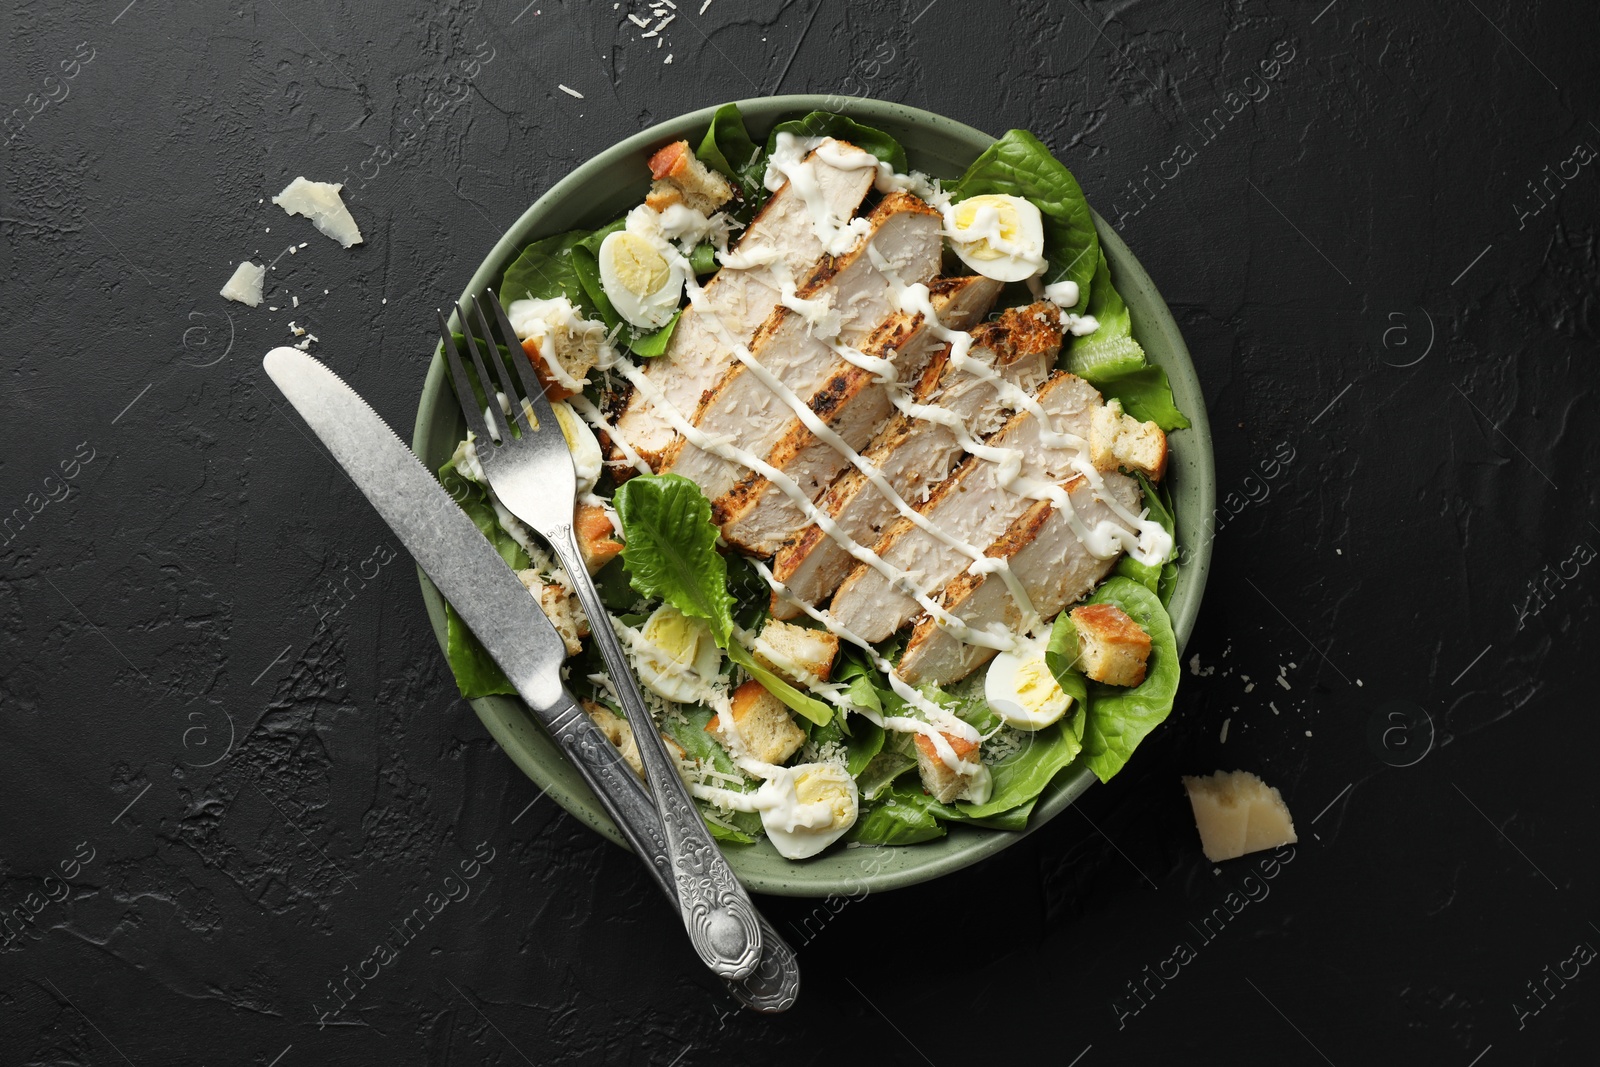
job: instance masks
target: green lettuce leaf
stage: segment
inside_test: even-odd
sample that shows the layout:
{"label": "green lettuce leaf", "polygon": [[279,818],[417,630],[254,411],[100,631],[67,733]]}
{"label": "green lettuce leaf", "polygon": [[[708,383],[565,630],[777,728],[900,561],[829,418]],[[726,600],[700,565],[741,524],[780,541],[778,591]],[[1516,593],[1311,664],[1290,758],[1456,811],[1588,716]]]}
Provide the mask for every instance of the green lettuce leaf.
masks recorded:
{"label": "green lettuce leaf", "polygon": [[1138,581],[1152,592],[1161,595],[1161,579],[1166,566],[1177,557],[1174,515],[1161,490],[1151,484],[1145,476],[1140,473],[1137,477],[1142,491],[1144,504],[1149,512],[1149,517],[1159,523],[1168,534],[1174,536],[1173,549],[1159,565],[1147,565],[1139,562],[1130,555],[1124,554],[1118,561],[1112,573]]}
{"label": "green lettuce leaf", "polygon": [[865,805],[856,823],[847,834],[847,839],[871,845],[908,845],[944,837],[947,831],[940,821],[941,817],[960,820],[960,813],[922,792],[919,784],[894,787],[881,794],[878,801]]}
{"label": "green lettuce leaf", "polygon": [[874,756],[856,777],[858,788],[863,800],[876,800],[905,772],[916,766],[916,759],[897,751],[885,749]]}
{"label": "green lettuce leaf", "polygon": [[1016,753],[990,766],[993,787],[990,799],[981,806],[962,802],[955,807],[969,819],[988,819],[1034,801],[1059,771],[1073,761],[1082,749],[1080,741],[1074,736],[1069,719],[1063,719],[1032,734],[1029,742]]}
{"label": "green lettuce leaf", "polygon": [[1045,253],[1049,266],[1043,279],[1049,284],[1067,279],[1078,283],[1080,299],[1074,310],[1082,310],[1091,299],[1099,253],[1099,241],[1090,208],[1074,176],[1036,137],[1024,130],[1011,130],[979,156],[958,181],[944,186],[956,202],[982,193],[1019,195],[1035,203],[1044,217]]}
{"label": "green lettuce leaf", "polygon": [[[515,694],[515,689],[451,606],[446,603],[447,639],[446,656],[462,696],[468,698],[499,694]],[[531,564],[524,549],[500,527],[493,507],[484,489],[461,475],[452,460],[439,470],[440,483],[491,543],[510,568],[522,570]]]}
{"label": "green lettuce leaf", "polygon": [[826,725],[814,726],[810,732],[810,741],[819,747],[835,743],[841,744],[845,747],[847,755],[847,768],[851,776],[858,778],[884,747],[885,732],[881,727],[861,717],[847,726],[845,715],[836,715]]}
{"label": "green lettuce leaf", "polygon": [[[1156,593],[1129,577],[1111,576],[1085,603],[1111,603],[1120,608],[1151,635],[1152,645],[1145,680],[1137,687],[1120,687],[1091,682],[1088,687],[1082,738],[1084,761],[1102,781],[1109,781],[1125,764],[1140,741],[1171,714],[1181,672],[1172,624]],[[1053,628],[1047,660],[1065,688],[1077,658],[1078,636],[1069,615],[1063,612]]]}
{"label": "green lettuce leaf", "polygon": [[760,665],[735,638],[733,612],[735,601],[729,590],[728,563],[716,550],[717,530],[711,519],[710,505],[697,485],[678,474],[638,476],[620,486],[613,501],[623,528],[624,547],[621,554],[634,589],[647,598],[667,601],[684,614],[705,621],[719,647],[784,704],[819,726],[832,719],[832,707],[800,691]]}
{"label": "green lettuce leaf", "polygon": [[719,647],[727,648],[731,640],[733,598],[727,590],[727,564],[716,548],[716,527],[712,524],[710,506],[698,486],[678,474],[635,477],[618,488],[613,501],[623,528],[624,547],[621,554],[634,589],[646,598],[668,602],[685,615],[706,621]]}
{"label": "green lettuce leaf", "polygon": [[749,136],[737,105],[728,103],[717,110],[695,153],[698,159],[736,183],[747,202],[766,197],[763,183],[764,165],[759,148]]}
{"label": "green lettuce leaf", "polygon": [[870,153],[899,173],[907,172],[909,166],[904,148],[895,138],[878,129],[858,123],[844,115],[823,111],[814,111],[800,119],[788,121],[775,126],[769,135],[766,150],[769,156],[775,151],[778,133],[788,133],[802,138],[819,137],[832,137],[847,142]]}
{"label": "green lettuce leaf", "polygon": [[1068,371],[1098,386],[1108,379],[1141,370],[1147,366],[1146,354],[1132,335],[1131,313],[1112,283],[1108,262],[1102,249],[1098,249],[1092,293],[1083,313],[1096,319],[1098,327],[1094,333],[1075,339],[1065,355],[1065,366]]}
{"label": "green lettuce leaf", "polygon": [[[704,763],[720,773],[735,776],[741,784],[719,783],[725,788],[739,792],[749,792],[757,786],[736,768],[727,750],[705,729],[714,712],[698,704],[681,707],[682,717],[671,716],[660,725],[662,732],[678,743],[690,758]],[[759,812],[738,812],[728,813],[718,811],[717,819],[731,823],[736,829],[731,830],[707,819],[708,830],[719,840],[740,844],[751,844],[762,831]],[[696,800],[703,813],[712,807],[707,802]]]}
{"label": "green lettuce leaf", "polygon": [[1188,428],[1191,424],[1176,406],[1169,381],[1163,368],[1152,365],[1141,369],[1106,379],[1095,383],[1106,396],[1120,401],[1128,414],[1141,421],[1153,421],[1167,432]]}
{"label": "green lettuce leaf", "polygon": [[502,305],[508,308],[513,301],[526,298],[551,299],[564,295],[576,305],[585,304],[587,294],[576,271],[571,251],[578,243],[590,236],[589,231],[575,230],[543,239],[528,246],[508,268],[503,275],[499,296]]}
{"label": "green lettuce leaf", "polygon": [[468,699],[497,694],[516,695],[515,688],[451,606],[446,602],[447,638],[446,656],[461,695]]}
{"label": "green lettuce leaf", "polygon": [[1099,253],[1094,280],[1094,289],[1085,313],[1094,316],[1099,328],[1092,334],[1075,339],[1064,358],[1065,369],[1095,385],[1106,397],[1120,400],[1125,411],[1141,421],[1154,421],[1165,431],[1188,428],[1191,424],[1176,407],[1165,370],[1149,364],[1142,348],[1132,336],[1131,314],[1113,283],[1103,250]]}

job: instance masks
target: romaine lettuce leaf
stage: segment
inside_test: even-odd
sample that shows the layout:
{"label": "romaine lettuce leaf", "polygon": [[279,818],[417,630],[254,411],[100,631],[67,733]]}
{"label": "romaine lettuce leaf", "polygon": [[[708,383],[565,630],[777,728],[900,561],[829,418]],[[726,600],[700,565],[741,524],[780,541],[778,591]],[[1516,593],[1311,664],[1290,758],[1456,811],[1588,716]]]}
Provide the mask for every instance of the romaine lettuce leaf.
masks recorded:
{"label": "romaine lettuce leaf", "polygon": [[[447,603],[447,658],[462,696],[468,698],[499,694],[515,694],[515,689],[451,606]],[[496,514],[483,488],[463,477],[452,460],[439,470],[440,483],[489,540],[508,565],[514,569],[522,569],[531,565],[525,550],[499,526]]]}
{"label": "romaine lettuce leaf", "polygon": [[[668,718],[661,725],[662,732],[678,743],[689,757],[706,764],[722,774],[733,776],[739,782],[718,782],[718,786],[738,792],[749,792],[757,786],[738,770],[728,753],[706,728],[713,714],[711,709],[698,705],[681,706],[682,715]],[[751,843],[763,830],[758,812],[717,812],[719,821],[731,823],[736,829],[731,831],[715,822],[707,821],[708,829],[719,840],[741,844]],[[709,807],[706,802],[696,800],[703,812]]]}
{"label": "romaine lettuce leaf", "polygon": [[878,801],[865,804],[857,822],[847,834],[847,839],[869,845],[908,845],[943,837],[947,832],[939,818],[960,820],[960,812],[941,803],[922,791],[919,783],[915,785],[894,786],[881,794]]}
{"label": "romaine lettuce leaf", "polygon": [[1163,368],[1153,365],[1101,381],[1096,384],[1106,396],[1118,399],[1128,414],[1141,421],[1153,421],[1166,432],[1190,427],[1191,423],[1176,407],[1167,375]]}
{"label": "romaine lettuce leaf", "polygon": [[1173,549],[1161,564],[1147,565],[1140,563],[1130,555],[1123,554],[1112,572],[1139,582],[1154,593],[1161,597],[1161,581],[1165,568],[1177,555],[1174,515],[1163,490],[1152,485],[1147,478],[1140,473],[1137,477],[1140,484],[1144,505],[1148,509],[1150,518],[1159,523],[1168,534],[1173,536]]}
{"label": "romaine lettuce leaf", "polygon": [[1165,371],[1160,367],[1149,365],[1142,347],[1132,336],[1131,314],[1115,287],[1102,249],[1099,253],[1094,280],[1094,289],[1085,313],[1097,319],[1098,328],[1094,333],[1075,340],[1064,356],[1065,369],[1094,384],[1106,397],[1119,399],[1127,413],[1142,421],[1154,421],[1165,431],[1188,428],[1191,424],[1176,407]]}
{"label": "romaine lettuce leaf", "polygon": [[889,164],[894,171],[904,174],[909,166],[903,146],[892,136],[875,128],[858,123],[844,115],[823,111],[814,111],[799,119],[777,124],[769,134],[766,149],[769,156],[775,151],[778,133],[787,133],[801,138],[831,137],[848,142]]}
{"label": "romaine lettuce leaf", "polygon": [[[1156,593],[1134,579],[1114,575],[1106,580],[1085,603],[1110,603],[1119,607],[1151,635],[1152,645],[1145,680],[1137,687],[1117,687],[1090,681],[1084,706],[1083,759],[1104,783],[1122,768],[1138,743],[1171,714],[1180,674],[1175,635],[1170,620]],[[1079,646],[1076,628],[1065,611],[1055,621],[1046,660],[1065,689],[1073,679]]]}
{"label": "romaine lettuce leaf", "polygon": [[526,298],[551,299],[564,295],[576,305],[585,304],[587,294],[576,271],[571,253],[572,248],[590,235],[589,231],[574,230],[546,238],[529,245],[506,270],[502,279],[499,296],[502,305],[508,308],[513,301]]}
{"label": "romaine lettuce leaf", "polygon": [[1092,298],[1100,245],[1089,206],[1074,176],[1036,137],[1024,130],[1011,130],[979,156],[958,180],[945,186],[955,202],[980,194],[1019,194],[1034,203],[1044,216],[1045,254],[1050,264],[1043,278],[1048,284],[1068,279],[1078,284],[1080,299],[1074,310],[1082,310]]}
{"label": "romaine lettuce leaf", "polygon": [[1028,743],[1015,754],[990,766],[994,786],[989,801],[979,806],[963,802],[956,805],[959,812],[970,819],[988,819],[1034,801],[1055,775],[1074,760],[1083,747],[1071,729],[1071,720],[1064,719],[1033,733]]}
{"label": "romaine lettuce leaf", "polygon": [[760,149],[749,136],[737,105],[730,102],[717,110],[695,154],[699,160],[735,182],[747,202],[766,198],[763,183],[764,165]]}
{"label": "romaine lettuce leaf", "polygon": [[833,710],[760,666],[734,637],[733,597],[730,593],[727,564],[716,548],[717,530],[711,519],[710,505],[697,485],[677,474],[633,477],[618,489],[613,501],[623,528],[624,547],[621,554],[634,589],[647,598],[665,600],[686,615],[706,621],[716,642],[728,655],[788,707],[819,725],[830,721]]}

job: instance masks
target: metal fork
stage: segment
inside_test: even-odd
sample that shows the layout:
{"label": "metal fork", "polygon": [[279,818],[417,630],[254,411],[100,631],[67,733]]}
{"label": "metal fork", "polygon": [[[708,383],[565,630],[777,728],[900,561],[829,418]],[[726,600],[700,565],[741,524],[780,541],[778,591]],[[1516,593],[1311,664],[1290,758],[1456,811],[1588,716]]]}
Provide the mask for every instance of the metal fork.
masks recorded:
{"label": "metal fork", "polygon": [[[486,404],[482,409],[442,312],[439,316],[447,360],[466,423],[474,436],[478,461],[495,495],[511,513],[545,538],[567,572],[634,733],[662,824],[678,892],[679,909],[694,949],[713,973],[730,978],[749,976],[761,959],[762,941],[757,911],[710,835],[645,704],[634,673],[586,567],[574,528],[576,476],[569,445],[528,359],[522,357],[519,340],[494,295],[473,299],[477,326],[497,375],[492,381],[466,313],[457,314]],[[495,347],[497,335],[508,350],[521,388]],[[509,422],[494,388],[496,379],[511,413]],[[485,302],[493,308],[494,330],[484,308]]]}

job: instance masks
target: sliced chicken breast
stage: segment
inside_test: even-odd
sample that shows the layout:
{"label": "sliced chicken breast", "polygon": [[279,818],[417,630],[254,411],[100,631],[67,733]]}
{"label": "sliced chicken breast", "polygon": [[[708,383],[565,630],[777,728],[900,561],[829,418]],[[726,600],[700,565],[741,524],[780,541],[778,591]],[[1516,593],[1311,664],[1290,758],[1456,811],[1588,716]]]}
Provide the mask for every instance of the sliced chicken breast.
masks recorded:
{"label": "sliced chicken breast", "polygon": [[[759,474],[750,473],[729,493],[712,503],[726,541],[752,554],[769,556],[811,522],[806,511],[777,486]],[[889,387],[872,371],[845,361],[807,402],[810,410],[842,440],[845,448],[859,452],[894,413]],[[831,441],[817,436],[796,416],[782,432],[765,461],[791,478],[814,502],[842,471],[852,468],[848,454]],[[921,314],[896,312],[876,330],[860,350],[867,356],[891,359],[901,380],[917,381],[942,342]],[[937,323],[951,330],[967,330],[986,313],[1001,289],[1000,283],[981,277],[938,279],[929,286]]]}
{"label": "sliced chicken breast", "polygon": [[[1117,557],[1098,559],[1079,541],[1067,516],[1048,501],[1035,502],[985,553],[1006,560],[1040,618],[1048,620],[1092,590],[1114,567]],[[965,643],[926,613],[917,621],[897,671],[908,683],[946,685],[966,677],[996,655],[995,650]],[[1022,612],[1002,575],[961,573],[946,586],[940,606],[972,628],[994,632],[1016,633],[1024,623]],[[1077,516],[1090,528],[1105,520],[1129,528],[1081,476],[1062,484]],[[1137,515],[1140,509],[1140,491],[1136,480],[1114,471],[1102,475],[1106,492],[1125,510]]]}
{"label": "sliced chicken breast", "polygon": [[[1001,485],[999,465],[971,456],[918,507],[918,511],[950,539],[981,548],[995,542],[1034,502]],[[829,611],[842,626],[870,642],[883,641],[922,610],[915,598],[895,588],[881,572],[859,563],[835,594]],[[963,552],[902,517],[889,526],[874,551],[931,596],[972,562]],[[1053,447],[1044,442],[1041,424],[1030,412],[1018,412],[987,443],[1021,452],[1021,477],[1058,482],[1071,475],[1075,449]],[[1100,394],[1086,382],[1065,372],[1058,372],[1038,391],[1037,400],[1056,430],[1087,439],[1093,411],[1103,403]]]}
{"label": "sliced chicken breast", "polygon": [[[786,183],[768,199],[733,249],[747,266],[724,266],[706,286],[704,296],[724,331],[742,343],[748,343],[778,304],[783,279],[807,276],[823,256],[823,245],[812,222],[811,209],[801,191]],[[705,394],[722,376],[733,357],[706,316],[692,306],[684,309],[664,355],[648,362],[643,370],[667,401],[689,419]],[[678,435],[669,419],[643,393],[635,391],[615,424],[618,435],[655,468]],[[844,169],[827,163],[814,152],[810,155],[822,210],[841,220],[851,217],[872,186],[876,172],[869,168]],[[611,457],[614,464],[622,462],[619,449]]]}
{"label": "sliced chicken breast", "polygon": [[[893,312],[892,299],[899,284],[924,283],[936,275],[942,254],[941,215],[916,196],[897,192],[888,194],[867,218],[870,228],[844,257],[825,257],[796,294],[819,309],[828,305],[838,316],[838,342],[857,347]],[[692,422],[711,441],[728,441],[755,457],[766,457],[795,413],[788,400],[770,388],[761,375],[737,359],[699,406]],[[754,361],[803,402],[813,396],[842,362],[826,342],[816,336],[806,315],[781,306],[760,329],[749,347]],[[745,466],[679,439],[670,449],[658,470],[675,472],[697,483],[712,501],[730,491],[749,470]],[[872,248],[888,263],[881,271],[868,250]]]}
{"label": "sliced chicken breast", "polygon": [[[974,363],[1030,394],[1045,380],[1058,355],[1062,339],[1058,315],[1043,304],[1003,311],[997,320],[973,329],[969,357]],[[945,426],[899,414],[880,431],[863,454],[902,499],[914,505],[925,500],[934,486],[946,478],[964,454],[953,432]],[[817,525],[810,525],[778,550],[773,562],[774,574],[795,598],[815,606],[826,600],[858,563],[839,542]],[[973,437],[981,438],[999,426],[1010,411],[995,388],[982,374],[948,365],[944,351],[938,354],[912,394],[917,403],[935,404],[956,414]],[[871,548],[898,514],[892,502],[859,471],[851,467],[840,476],[817,503],[841,535]],[[791,618],[800,612],[789,601],[774,597],[772,610],[779,618]]]}

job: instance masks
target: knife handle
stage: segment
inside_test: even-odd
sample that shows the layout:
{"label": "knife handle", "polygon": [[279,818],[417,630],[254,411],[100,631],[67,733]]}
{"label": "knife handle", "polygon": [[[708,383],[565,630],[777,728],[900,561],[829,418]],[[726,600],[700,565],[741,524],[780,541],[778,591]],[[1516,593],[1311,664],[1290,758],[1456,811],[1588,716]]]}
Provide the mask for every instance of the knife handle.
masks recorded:
{"label": "knife handle", "polygon": [[[670,902],[678,905],[678,892],[659,817],[638,776],[570,695],[562,692],[563,704],[540,715],[547,730],[592,789]],[[764,1013],[786,1012],[797,999],[800,978],[797,960],[792,949],[758,910],[755,915],[761,931],[762,955],[756,968],[742,979],[723,978],[729,992],[747,1008]]]}
{"label": "knife handle", "polygon": [[760,964],[762,936],[754,905],[713,840],[700,813],[679,774],[676,761],[661,738],[639,688],[638,681],[585,566],[571,523],[549,529],[547,538],[564,566],[590,625],[591,638],[598,644],[636,741],[659,818],[677,890],[680,913],[693,947],[710,969],[721,977],[743,978]]}

